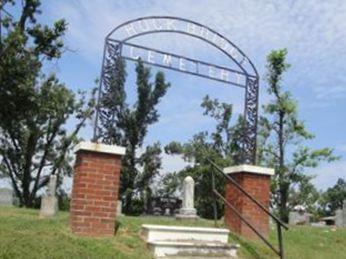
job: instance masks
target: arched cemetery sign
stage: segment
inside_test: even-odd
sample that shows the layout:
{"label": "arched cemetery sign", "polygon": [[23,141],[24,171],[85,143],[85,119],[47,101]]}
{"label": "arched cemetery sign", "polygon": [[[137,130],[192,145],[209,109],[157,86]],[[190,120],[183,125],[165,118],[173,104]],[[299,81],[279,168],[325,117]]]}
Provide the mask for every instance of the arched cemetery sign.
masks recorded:
{"label": "arched cemetery sign", "polygon": [[[164,16],[151,16],[136,19],[125,22],[114,29],[107,35],[105,42],[104,52],[99,92],[98,104],[102,95],[102,88],[108,71],[113,67],[109,65],[109,59],[114,61],[120,58],[135,61],[140,57],[144,63],[151,65],[164,68],[221,82],[243,88],[245,89],[244,130],[244,138],[242,142],[242,159],[244,163],[254,164],[256,156],[256,148],[258,105],[258,99],[259,77],[256,69],[248,57],[234,44],[224,36],[204,25],[190,20],[176,17]],[[172,53],[144,46],[131,43],[131,40],[142,36],[156,33],[174,33],[187,35],[205,42],[222,53],[235,64],[235,69]],[[94,133],[94,140],[98,139],[98,133],[99,129],[98,124],[99,118],[102,114],[100,105],[98,105],[95,122]]]}

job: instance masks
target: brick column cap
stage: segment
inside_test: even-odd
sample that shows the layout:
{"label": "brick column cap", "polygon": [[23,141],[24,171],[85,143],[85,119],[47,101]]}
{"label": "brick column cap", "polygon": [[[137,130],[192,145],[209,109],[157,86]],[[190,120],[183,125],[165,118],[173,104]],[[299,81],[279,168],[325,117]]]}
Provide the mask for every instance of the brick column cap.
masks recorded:
{"label": "brick column cap", "polygon": [[266,175],[270,176],[274,175],[274,169],[270,168],[257,166],[244,164],[243,165],[233,166],[224,168],[223,170],[225,174],[242,173],[251,173],[255,174]]}
{"label": "brick column cap", "polygon": [[103,153],[118,155],[125,155],[126,149],[126,148],[121,146],[104,144],[100,143],[88,142],[81,142],[76,146],[75,150],[75,154],[76,153],[83,150],[84,151],[89,151]]}

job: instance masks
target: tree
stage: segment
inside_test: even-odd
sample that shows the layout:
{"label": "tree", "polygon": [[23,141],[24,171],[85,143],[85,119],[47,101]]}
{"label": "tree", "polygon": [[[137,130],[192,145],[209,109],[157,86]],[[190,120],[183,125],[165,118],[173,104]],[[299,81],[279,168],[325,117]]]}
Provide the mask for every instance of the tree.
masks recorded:
{"label": "tree", "polygon": [[320,204],[322,213],[320,214],[327,215],[331,215],[338,209],[342,209],[344,200],[346,200],[346,182],[343,178],[339,178],[334,186],[327,189],[321,196],[319,203]]}
{"label": "tree", "polygon": [[159,180],[159,187],[154,190],[156,195],[156,196],[167,197],[171,197],[176,195],[176,191],[181,187],[181,183],[180,178],[178,172],[170,172],[162,175],[161,176]]}
{"label": "tree", "polygon": [[317,214],[317,204],[320,197],[320,195],[318,191],[315,187],[310,181],[311,178],[307,177],[300,182],[296,188],[291,188],[289,198],[289,202],[291,207],[293,207],[297,205],[301,205],[304,206],[309,213]]}
{"label": "tree", "polygon": [[[195,182],[195,205],[200,216],[207,218],[214,218],[213,206],[214,198],[211,194],[212,188],[212,179],[211,172],[212,168],[207,160],[208,157],[222,167],[230,166],[236,163],[240,152],[240,140],[242,136],[241,130],[242,126],[242,119],[240,118],[235,126],[231,126],[232,109],[232,105],[220,102],[216,99],[212,100],[207,94],[201,105],[204,109],[204,115],[212,117],[216,122],[216,126],[214,132],[210,133],[206,132],[202,132],[195,134],[189,142],[182,144],[174,141],[165,147],[166,154],[181,154],[185,160],[192,163],[179,172],[173,174],[177,174],[181,183],[186,176],[191,176]],[[223,177],[215,177],[216,188],[220,193],[224,193],[225,183]],[[218,199],[216,205],[218,216],[223,215],[223,202]],[[176,181],[174,175],[166,177],[172,181],[165,182],[171,186]]]}
{"label": "tree", "polygon": [[140,198],[143,202],[144,207],[145,211],[149,206],[149,202],[153,192],[151,186],[153,183],[154,179],[159,173],[159,169],[161,169],[162,162],[161,161],[161,148],[160,143],[156,142],[151,146],[147,146],[145,151],[140,157],[138,162],[142,169],[141,173],[138,176],[135,183],[135,187],[139,192]]}
{"label": "tree", "polygon": [[308,181],[310,177],[304,174],[306,168],[316,167],[322,161],[331,162],[337,158],[333,155],[332,149],[328,148],[313,150],[303,145],[304,141],[313,139],[315,137],[306,130],[304,123],[298,119],[298,107],[296,102],[288,91],[284,91],[282,84],[283,74],[287,71],[290,66],[286,61],[287,50],[272,51],[267,57],[267,68],[268,72],[266,77],[268,85],[268,93],[273,99],[267,104],[262,107],[266,116],[260,118],[260,127],[259,156],[258,161],[263,164],[270,167],[274,167],[275,171],[275,175],[272,182],[272,190],[273,206],[278,209],[281,219],[287,222],[288,218],[288,213],[291,206],[289,198],[289,192],[292,185]]}
{"label": "tree", "polygon": [[[86,101],[84,96],[77,100],[74,93],[66,88],[54,75],[47,76],[41,71],[45,62],[59,58],[64,50],[61,38],[66,30],[66,24],[64,20],[56,21],[52,27],[37,23],[37,15],[41,13],[39,9],[41,1],[35,0],[21,1],[19,16],[10,14],[6,9],[8,6],[15,5],[20,1],[1,0],[0,10],[3,15],[0,26],[1,32],[5,32],[0,38],[0,176],[10,177],[15,193],[18,197],[21,205],[31,207],[38,191],[47,184],[51,174],[57,174],[60,182],[63,175],[71,175],[72,171],[69,164],[70,159],[69,152],[77,140],[77,134],[84,125],[87,119],[92,115],[93,99]],[[67,120],[73,116],[78,120],[72,132],[68,133],[64,126]]]}
{"label": "tree", "polygon": [[[165,94],[170,85],[165,80],[164,74],[161,72],[156,73],[154,83],[150,82],[151,75],[149,68],[146,68],[140,59],[136,65],[137,83],[137,100],[132,106],[127,102],[125,86],[126,78],[125,64],[123,60],[115,57],[107,58],[107,64],[105,70],[108,71],[103,78],[104,90],[101,96],[100,115],[101,128],[99,129],[101,142],[120,145],[126,147],[126,153],[122,160],[121,183],[120,193],[124,200],[124,212],[127,214],[133,214],[133,197],[138,194],[143,198],[142,202],[147,199],[150,192],[149,185],[161,166],[161,162],[160,158],[161,150],[160,145],[157,143],[152,146],[147,147],[145,152],[138,159],[137,154],[138,149],[142,147],[149,126],[158,121],[159,115],[156,107],[161,99]],[[142,171],[138,170],[140,165],[143,169]]]}

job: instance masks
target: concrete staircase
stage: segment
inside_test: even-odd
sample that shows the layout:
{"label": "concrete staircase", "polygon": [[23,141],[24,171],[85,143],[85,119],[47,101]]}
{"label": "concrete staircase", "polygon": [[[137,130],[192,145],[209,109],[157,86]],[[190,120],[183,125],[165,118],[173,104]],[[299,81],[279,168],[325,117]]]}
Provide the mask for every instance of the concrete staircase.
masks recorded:
{"label": "concrete staircase", "polygon": [[238,245],[234,245],[228,244],[228,238],[229,230],[225,229],[209,228],[182,227],[172,226],[146,225],[142,225],[142,230],[141,234],[143,239],[147,242],[148,247],[153,251],[155,258],[175,259],[180,258],[185,258],[183,259],[191,258],[195,259],[202,258],[237,258],[237,253]]}

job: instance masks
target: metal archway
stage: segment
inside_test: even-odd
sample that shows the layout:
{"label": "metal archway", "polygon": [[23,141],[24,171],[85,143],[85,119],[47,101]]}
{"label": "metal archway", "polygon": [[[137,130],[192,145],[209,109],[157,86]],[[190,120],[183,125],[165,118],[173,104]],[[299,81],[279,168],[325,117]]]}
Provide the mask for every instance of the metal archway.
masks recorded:
{"label": "metal archway", "polygon": [[[256,160],[256,151],[258,104],[259,76],[255,67],[248,57],[234,44],[225,37],[207,26],[201,24],[190,20],[177,17],[167,16],[148,16],[128,21],[118,26],[107,35],[105,42],[100,83],[99,87],[97,108],[94,129],[94,141],[98,141],[100,136],[99,119],[102,114],[102,108],[99,101],[102,97],[102,90],[108,71],[114,67],[114,62],[120,58],[133,61],[137,60],[138,56],[134,54],[135,50],[148,52],[147,59],[142,61],[147,64],[201,77],[244,88],[245,92],[244,125],[244,131],[242,143],[242,150],[241,159],[243,163],[251,164],[255,164]],[[233,69],[188,57],[151,48],[131,43],[130,40],[141,36],[155,33],[176,33],[190,36],[202,40],[218,50],[222,53],[236,65],[237,69]],[[159,62],[153,60],[154,53],[159,58]],[[186,64],[190,64],[189,68]]]}

